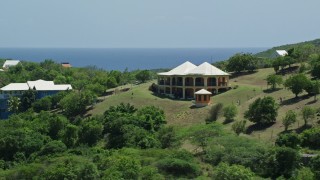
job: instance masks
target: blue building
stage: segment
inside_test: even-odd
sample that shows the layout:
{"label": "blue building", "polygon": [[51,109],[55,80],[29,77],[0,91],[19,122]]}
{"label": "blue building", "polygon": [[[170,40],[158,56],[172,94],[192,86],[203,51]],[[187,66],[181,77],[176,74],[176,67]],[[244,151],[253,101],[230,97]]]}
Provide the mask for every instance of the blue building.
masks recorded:
{"label": "blue building", "polygon": [[11,96],[20,97],[21,97],[24,91],[33,90],[36,92],[36,99],[40,99],[46,96],[54,95],[55,94],[61,91],[72,90],[72,85],[68,84],[55,85],[53,81],[49,81],[41,80],[42,79],[35,81],[27,81],[27,83],[12,83],[0,89],[0,119],[7,119],[10,114],[11,114],[8,110],[8,100],[9,100]]}

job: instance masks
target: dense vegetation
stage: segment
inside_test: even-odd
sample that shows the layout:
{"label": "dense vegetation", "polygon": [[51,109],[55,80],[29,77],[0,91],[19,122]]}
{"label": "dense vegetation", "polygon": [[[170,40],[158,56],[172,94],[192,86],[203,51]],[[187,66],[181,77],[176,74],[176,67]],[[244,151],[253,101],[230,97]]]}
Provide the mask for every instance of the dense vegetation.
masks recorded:
{"label": "dense vegetation", "polygon": [[[33,92],[28,90],[20,101],[14,98],[10,99],[10,107],[15,114],[5,121],[0,121],[0,176],[9,179],[146,179],[228,179],[320,179],[319,162],[320,164],[319,148],[320,126],[313,122],[320,110],[310,106],[293,110],[287,109],[285,114],[279,114],[279,109],[302,98],[315,96],[315,102],[320,90],[317,68],[320,63],[319,54],[313,52],[307,56],[293,49],[288,57],[273,59],[259,59],[250,54],[237,54],[229,60],[217,64],[234,72],[234,76],[251,73],[262,67],[273,67],[275,71],[264,77],[271,88],[265,91],[271,95],[258,97],[249,100],[245,110],[241,112],[240,100],[235,104],[227,104],[217,103],[211,106],[206,119],[202,119],[202,124],[193,124],[189,126],[171,126],[166,123],[172,120],[167,118],[165,112],[157,106],[149,105],[137,108],[131,104],[125,104],[121,103],[104,109],[100,116],[84,117],[89,105],[93,104],[96,97],[103,95],[106,89],[134,81],[138,78],[142,82],[147,81],[150,71],[124,72],[108,72],[94,68],[77,68],[67,69],[46,67],[59,65],[49,61],[33,65],[38,67],[40,72],[44,71],[43,75],[34,75],[27,62],[20,66],[0,75],[1,83],[18,82],[41,79],[53,80],[57,83],[71,83],[76,89],[72,91],[61,93],[35,101]],[[278,121],[283,124],[273,143],[266,143],[257,139],[247,137],[253,127],[264,130]],[[281,89],[282,85],[292,92],[293,100],[285,101],[276,99],[272,93]],[[292,124],[300,119],[305,123],[299,129],[293,129]],[[103,91],[96,90],[99,86],[103,87]],[[49,72],[54,69],[58,74]],[[200,118],[195,115],[189,114],[195,118]],[[160,101],[153,97],[152,101]],[[55,74],[51,78],[48,74]],[[130,98],[134,98],[130,91]],[[217,121],[222,118],[222,123]],[[229,123],[231,128],[226,128]]]}

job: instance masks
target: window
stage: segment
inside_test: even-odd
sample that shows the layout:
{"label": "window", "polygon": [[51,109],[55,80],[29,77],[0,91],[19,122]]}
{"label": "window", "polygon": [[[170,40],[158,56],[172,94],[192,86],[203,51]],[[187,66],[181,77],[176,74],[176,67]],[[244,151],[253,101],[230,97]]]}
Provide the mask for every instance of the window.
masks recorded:
{"label": "window", "polygon": [[204,95],[204,101],[207,101],[207,95]]}

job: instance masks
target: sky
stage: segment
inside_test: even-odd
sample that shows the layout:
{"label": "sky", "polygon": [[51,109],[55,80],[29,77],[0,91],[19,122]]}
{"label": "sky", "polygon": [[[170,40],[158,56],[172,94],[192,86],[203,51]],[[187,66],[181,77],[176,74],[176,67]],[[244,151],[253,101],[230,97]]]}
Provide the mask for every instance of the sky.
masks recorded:
{"label": "sky", "polygon": [[0,47],[56,48],[216,48],[253,47],[270,47],[320,38],[320,0],[269,0],[265,1],[255,0],[52,0],[48,1],[42,0],[0,0]]}

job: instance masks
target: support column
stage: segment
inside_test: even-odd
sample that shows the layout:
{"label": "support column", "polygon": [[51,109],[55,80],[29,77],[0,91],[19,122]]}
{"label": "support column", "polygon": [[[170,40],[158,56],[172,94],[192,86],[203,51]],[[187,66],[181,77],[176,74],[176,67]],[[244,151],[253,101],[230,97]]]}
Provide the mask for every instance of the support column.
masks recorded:
{"label": "support column", "polygon": [[170,94],[172,94],[172,77],[170,77]]}
{"label": "support column", "polygon": [[219,77],[216,77],[216,84],[217,88],[219,86],[218,82],[219,84]]}
{"label": "support column", "polygon": [[182,79],[183,81],[182,85],[183,95],[183,99],[185,99],[185,77],[183,75]]}
{"label": "support column", "polygon": [[193,77],[193,85],[195,88],[196,84],[196,77]]}
{"label": "support column", "polygon": [[207,91],[207,83],[208,77],[204,77],[204,86]]}

